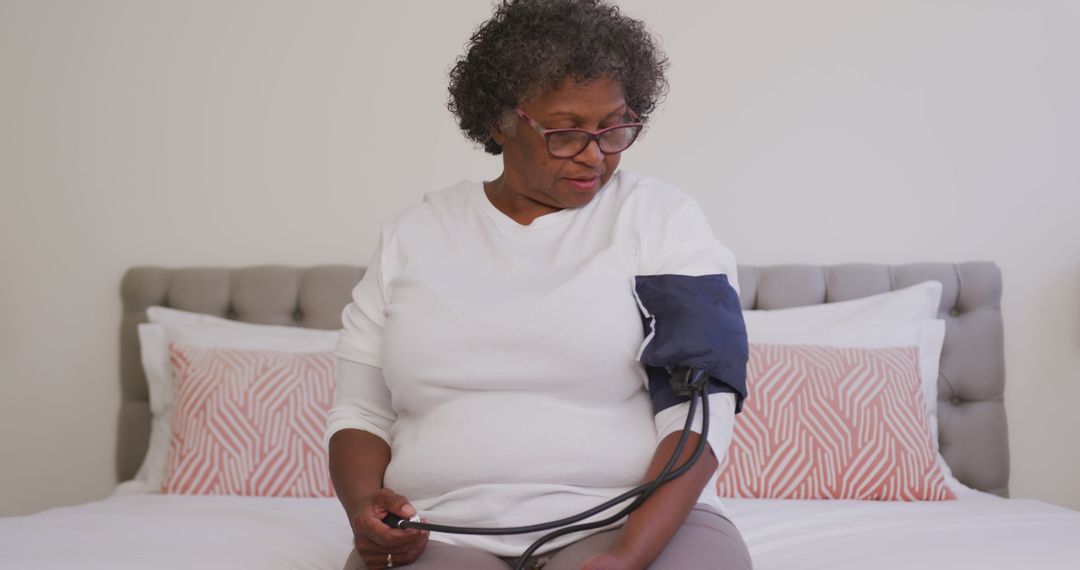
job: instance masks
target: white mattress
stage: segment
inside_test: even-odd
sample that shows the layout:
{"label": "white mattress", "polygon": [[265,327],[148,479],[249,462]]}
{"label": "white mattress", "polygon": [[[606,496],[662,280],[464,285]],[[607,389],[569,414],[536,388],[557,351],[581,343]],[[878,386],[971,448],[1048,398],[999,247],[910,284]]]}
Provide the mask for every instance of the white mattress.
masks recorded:
{"label": "white mattress", "polygon": [[1047,569],[1080,570],[1080,512],[1036,500],[1006,499],[980,492],[960,493],[957,501],[917,502],[771,500],[724,499],[729,515],[743,534],[751,553],[756,570],[851,570],[871,568],[878,570],[903,569],[1009,569],[1026,570]]}
{"label": "white mattress", "polygon": [[[351,533],[336,499],[280,499],[237,497],[194,497],[133,493],[130,486],[108,499],[78,506],[53,509],[30,516],[0,519],[0,568],[110,570],[131,568],[340,569],[351,546]],[[1080,512],[1033,500],[1005,499],[982,493],[964,493],[958,501],[923,503],[723,499],[726,509],[748,543],[757,570],[861,570],[873,568],[1079,569],[1080,565]]]}

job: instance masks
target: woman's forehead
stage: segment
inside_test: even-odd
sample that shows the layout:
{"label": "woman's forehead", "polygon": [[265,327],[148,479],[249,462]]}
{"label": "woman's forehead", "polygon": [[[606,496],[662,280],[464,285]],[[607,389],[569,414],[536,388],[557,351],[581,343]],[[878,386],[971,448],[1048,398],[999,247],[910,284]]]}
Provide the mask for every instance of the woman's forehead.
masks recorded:
{"label": "woman's forehead", "polygon": [[551,118],[562,116],[568,118],[606,117],[625,111],[626,103],[621,83],[616,80],[602,78],[583,82],[568,76],[558,86],[523,104],[527,111],[531,110]]}

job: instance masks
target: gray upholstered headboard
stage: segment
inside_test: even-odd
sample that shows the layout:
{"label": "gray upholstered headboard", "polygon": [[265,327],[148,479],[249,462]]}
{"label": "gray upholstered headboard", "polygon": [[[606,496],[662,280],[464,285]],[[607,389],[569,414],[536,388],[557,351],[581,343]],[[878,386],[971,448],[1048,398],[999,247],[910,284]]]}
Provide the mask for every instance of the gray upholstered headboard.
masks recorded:
{"label": "gray upholstered headboard", "polygon": [[[840,301],[895,290],[933,278],[944,284],[940,313],[947,326],[938,382],[940,442],[943,455],[958,479],[971,487],[1008,497],[1009,463],[1004,395],[1003,323],[1000,308],[1002,286],[1000,269],[990,262],[883,265],[879,264],[739,266],[739,279],[743,309],[774,309]],[[119,419],[117,470],[120,480],[131,479],[141,463],[148,444],[150,421],[147,382],[140,364],[136,325],[146,320],[145,308],[157,305],[221,316],[247,322],[329,329],[339,328],[341,311],[350,300],[351,291],[364,272],[361,267],[336,265],[309,267],[259,266],[240,268],[189,268],[133,267],[124,276],[122,284],[121,370],[122,402]]]}

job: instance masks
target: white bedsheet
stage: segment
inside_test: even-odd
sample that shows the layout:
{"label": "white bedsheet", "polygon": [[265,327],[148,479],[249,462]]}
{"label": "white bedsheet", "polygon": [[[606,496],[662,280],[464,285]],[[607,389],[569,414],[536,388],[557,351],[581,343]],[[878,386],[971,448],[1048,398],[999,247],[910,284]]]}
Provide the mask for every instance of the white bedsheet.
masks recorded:
{"label": "white bedsheet", "polygon": [[[243,569],[340,569],[351,546],[351,535],[336,499],[279,499],[236,497],[193,497],[135,493],[118,494],[98,502],[49,510],[35,515],[0,519],[0,568],[39,569],[220,568]],[[723,499],[726,508],[747,541],[757,570],[850,570],[906,568],[1053,569],[1080,569],[1080,512],[1033,500],[1005,499],[982,493],[964,493],[959,501],[916,503],[845,501],[798,501]]]}
{"label": "white bedsheet", "polygon": [[961,493],[957,501],[919,502],[765,500],[725,499],[724,504],[750,549],[756,570],[822,570],[959,569],[1080,570],[1080,512],[1036,500],[1005,499],[986,493]]}

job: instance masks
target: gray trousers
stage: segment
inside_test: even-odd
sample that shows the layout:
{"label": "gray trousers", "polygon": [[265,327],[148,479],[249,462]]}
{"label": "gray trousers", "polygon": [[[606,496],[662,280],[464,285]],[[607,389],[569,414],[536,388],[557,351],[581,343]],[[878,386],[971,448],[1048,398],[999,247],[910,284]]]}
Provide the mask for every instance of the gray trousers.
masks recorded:
{"label": "gray trousers", "polygon": [[[690,512],[686,520],[650,568],[661,570],[753,570],[749,552],[739,531],[731,521],[708,506],[698,503]],[[431,540],[417,562],[403,567],[413,570],[507,570],[514,567],[516,559],[512,557],[500,557],[472,548],[451,545]],[[619,529],[615,528],[597,533],[556,550],[530,558],[525,568],[549,570],[578,570],[589,557],[607,550],[617,539]],[[345,564],[344,570],[368,570],[354,548]]]}

